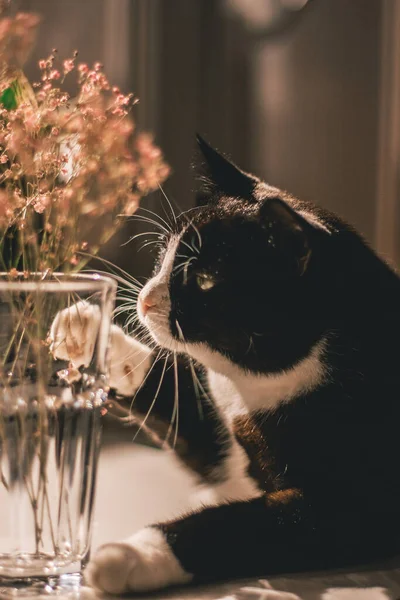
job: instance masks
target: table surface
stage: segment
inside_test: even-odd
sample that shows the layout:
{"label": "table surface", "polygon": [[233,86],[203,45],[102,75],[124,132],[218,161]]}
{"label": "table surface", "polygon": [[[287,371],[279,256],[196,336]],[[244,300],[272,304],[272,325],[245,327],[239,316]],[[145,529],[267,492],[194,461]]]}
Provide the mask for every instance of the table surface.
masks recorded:
{"label": "table surface", "polygon": [[[130,433],[114,432],[106,434],[101,454],[93,536],[93,549],[103,543],[122,539],[144,526],[161,520],[173,518],[190,507],[190,496],[195,489],[190,476],[177,467],[172,457],[167,453],[148,447],[132,443]],[[135,599],[154,598],[161,600],[291,600],[297,597],[306,600],[400,600],[400,560],[394,560],[391,564],[354,572],[329,572],[272,578],[263,584],[258,580],[228,582],[221,584],[202,587],[191,587],[162,591],[149,595],[136,595]]]}

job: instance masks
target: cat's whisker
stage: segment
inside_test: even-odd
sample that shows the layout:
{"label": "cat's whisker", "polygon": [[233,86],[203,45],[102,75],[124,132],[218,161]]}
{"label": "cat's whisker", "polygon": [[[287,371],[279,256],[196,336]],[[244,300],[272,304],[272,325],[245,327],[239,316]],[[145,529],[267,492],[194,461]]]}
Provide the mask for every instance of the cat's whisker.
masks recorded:
{"label": "cat's whisker", "polygon": [[121,248],[127,245],[131,242],[141,237],[146,236],[156,236],[158,239],[153,242],[157,242],[160,239],[165,239],[165,235],[160,233],[156,231],[148,231],[144,232],[141,232],[136,234],[132,236],[125,242],[121,244]]}
{"label": "cat's whisker", "polygon": [[183,284],[186,285],[187,285],[188,274],[187,276],[189,266],[191,261],[187,261],[185,265],[184,264],[183,273]]}
{"label": "cat's whisker", "polygon": [[[134,348],[131,352],[126,355],[123,356],[120,361],[113,361],[113,366],[118,366],[130,358],[136,355],[138,351],[138,350]],[[132,369],[132,371],[136,370],[141,364],[147,360],[147,357],[146,357]],[[142,335],[144,336],[135,336],[135,340],[140,343],[142,343],[142,339],[146,336]],[[147,332],[143,332],[147,335],[151,335]],[[155,329],[156,332],[160,327],[156,328]]]}
{"label": "cat's whisker", "polygon": [[185,262],[180,263],[174,267],[173,272],[178,273],[178,272],[180,269],[184,269],[190,265],[192,261],[198,260],[196,256],[191,256],[193,257],[189,257]]}
{"label": "cat's whisker", "polygon": [[[147,356],[144,358],[132,368],[130,368],[128,372],[120,378],[121,381],[130,376],[132,372],[136,371],[148,358]],[[133,357],[137,351],[134,351],[128,355],[121,360],[121,361],[114,363],[115,367],[121,364],[126,361],[129,357]]]}
{"label": "cat's whisker", "polygon": [[174,391],[174,401],[173,412],[171,418],[170,423],[165,440],[168,443],[169,438],[172,431],[173,424],[175,423],[175,430],[174,439],[172,444],[172,448],[175,448],[178,436],[179,422],[179,393],[178,370],[177,359],[176,352],[173,352],[174,383],[175,388]]}
{"label": "cat's whisker", "polygon": [[202,240],[201,235],[198,229],[190,219],[189,223],[190,225],[194,230],[197,236],[199,244],[199,246],[198,248],[194,246],[194,242],[193,245],[193,249],[197,252],[195,253],[200,254],[200,251],[202,247]]}
{"label": "cat's whisker", "polygon": [[199,254],[202,247],[202,238],[200,233],[198,229],[194,224],[192,219],[188,217],[187,213],[190,212],[196,211],[201,207],[194,207],[186,211],[181,212],[180,216],[184,218],[185,219],[189,226],[193,228],[197,236],[199,244],[199,248],[195,247],[191,248],[198,254]]}
{"label": "cat's whisker", "polygon": [[138,301],[138,298],[140,291],[135,291],[137,292],[127,294],[125,295],[120,295],[116,298],[118,303],[115,309],[115,311],[117,311],[121,309],[121,307],[130,307],[133,312],[135,312]]}
{"label": "cat's whisker", "polygon": [[[168,355],[165,358],[162,372],[158,386],[154,397],[147,412],[138,429],[132,441],[134,442],[142,429],[145,425],[157,400],[161,387],[164,377],[167,365]],[[137,391],[134,398],[133,398],[131,406],[133,405],[134,399],[136,397]]]}
{"label": "cat's whisker", "polygon": [[245,354],[248,355],[250,353],[251,349],[255,350],[254,343],[252,336],[250,334],[249,339],[249,344]]}
{"label": "cat's whisker", "polygon": [[177,225],[177,220],[176,215],[173,209],[172,205],[163,188],[161,185],[162,184],[159,184],[159,188],[162,194],[167,202],[174,220],[174,224]]}
{"label": "cat's whisker", "polygon": [[127,290],[123,292],[122,292],[117,296],[117,300],[126,304],[133,302],[135,304],[137,303],[139,294],[141,292],[138,290]]}
{"label": "cat's whisker", "polygon": [[160,358],[164,349],[160,348],[159,351],[152,364],[143,380],[133,396],[132,397],[130,405],[130,409],[131,413],[133,412],[132,408],[135,400],[138,394],[145,384],[154,367]]}
{"label": "cat's whisker", "polygon": [[117,301],[121,302],[122,303],[118,305],[116,309],[117,310],[123,306],[128,306],[133,307],[131,306],[136,306],[138,301],[138,294],[136,295],[126,295],[122,296],[122,295],[117,297]]}
{"label": "cat's whisker", "polygon": [[171,223],[169,223],[164,219],[157,213],[141,206],[139,210],[143,211],[152,215],[157,218],[168,228],[169,232],[172,232],[172,227]]}
{"label": "cat's whisker", "polygon": [[139,247],[138,251],[140,251],[147,247],[154,246],[156,246],[160,251],[164,246],[165,245],[161,242],[157,240],[151,240],[146,242]]}
{"label": "cat's whisker", "polygon": [[138,286],[127,286],[123,287],[120,287],[118,291],[118,295],[122,295],[122,294],[127,296],[138,295],[142,288]]}
{"label": "cat's whisker", "polygon": [[131,311],[131,306],[129,305],[130,306],[123,307],[117,310],[115,310],[114,314],[114,318],[121,317],[119,316],[125,315],[129,315]]}
{"label": "cat's whisker", "polygon": [[185,260],[189,258],[187,255],[179,254],[181,253],[176,253],[175,255],[176,257],[185,259]]}
{"label": "cat's whisker", "polygon": [[140,222],[146,223],[151,225],[157,228],[165,234],[165,238],[171,234],[171,230],[167,228],[163,225],[155,220],[143,215],[135,214],[130,217],[130,218]]}
{"label": "cat's whisker", "polygon": [[132,298],[136,300],[141,290],[137,289],[131,289],[128,288],[124,289],[120,289],[118,294],[116,298],[118,300],[128,300],[132,299]]}
{"label": "cat's whisker", "polygon": [[[143,326],[139,323],[129,334],[133,336],[141,343],[145,343],[146,345],[150,345],[154,348],[156,348],[157,344],[149,331],[143,329]],[[153,327],[153,331],[156,332],[164,325],[160,324]],[[138,329],[142,331],[141,335],[134,335]]]}
{"label": "cat's whisker", "polygon": [[[140,289],[143,287],[143,284],[130,274],[123,269],[117,265],[108,260],[98,256],[94,256],[90,254],[82,252],[79,252],[79,254],[86,256],[90,258],[94,258],[99,261],[107,265],[111,269],[112,273],[119,283],[126,286],[126,287],[131,288],[135,286]],[[98,270],[98,272],[102,274],[109,275],[109,273],[105,271]],[[92,270],[86,269],[81,272],[90,272]]]}
{"label": "cat's whisker", "polygon": [[182,330],[179,323],[177,319],[175,321],[178,333],[180,340],[184,345],[186,354],[189,359],[189,366],[191,373],[194,388],[196,397],[196,401],[198,409],[199,417],[202,421],[204,418],[204,414],[199,393],[199,389],[202,391],[206,398],[209,398],[208,394],[206,393],[197,376],[194,366],[193,361],[187,349],[187,343],[184,337]]}
{"label": "cat's whisker", "polygon": [[196,252],[194,248],[184,240],[182,239],[181,238],[180,243],[181,243],[188,248],[191,253],[195,253]]}
{"label": "cat's whisker", "polygon": [[[169,213],[163,202],[161,202],[161,206],[165,216],[169,223],[171,228],[172,233],[173,231],[177,232],[178,228],[176,218],[174,212],[172,211],[172,207],[165,194],[164,193],[164,197],[167,201],[168,207],[171,211]],[[171,220],[171,216],[172,214],[172,218]]]}

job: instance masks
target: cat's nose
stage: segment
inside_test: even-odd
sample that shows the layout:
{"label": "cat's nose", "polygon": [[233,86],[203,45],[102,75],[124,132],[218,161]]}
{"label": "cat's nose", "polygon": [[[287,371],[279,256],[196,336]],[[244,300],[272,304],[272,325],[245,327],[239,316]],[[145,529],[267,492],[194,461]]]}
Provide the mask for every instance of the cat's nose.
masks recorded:
{"label": "cat's nose", "polygon": [[144,295],[139,295],[138,301],[140,309],[144,317],[146,315],[149,310],[155,306],[156,306],[156,299],[151,294],[148,294]]}

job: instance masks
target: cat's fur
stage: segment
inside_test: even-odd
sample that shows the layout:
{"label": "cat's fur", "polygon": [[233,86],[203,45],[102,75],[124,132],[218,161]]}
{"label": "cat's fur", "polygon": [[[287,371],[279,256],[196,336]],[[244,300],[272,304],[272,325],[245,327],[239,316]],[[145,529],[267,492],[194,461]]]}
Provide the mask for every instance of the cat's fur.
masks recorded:
{"label": "cat's fur", "polygon": [[96,587],[111,593],[155,588],[192,581],[344,566],[392,555],[400,550],[400,496],[399,469],[400,377],[398,343],[400,338],[400,282],[396,274],[376,256],[356,232],[338,218],[244,173],[199,139],[209,172],[205,192],[210,201],[178,219],[154,275],[140,293],[139,317],[159,345],[179,353],[176,367],[166,368],[163,361],[154,362],[155,353],[114,327],[111,351],[111,384],[118,394],[130,397],[140,388],[133,405],[134,414],[143,415],[153,406],[146,424],[160,439],[173,438],[170,427],[179,393],[179,426],[174,453],[184,466],[196,474],[200,487],[206,491],[204,507],[169,523],[154,524],[121,543],[108,544],[98,550],[87,567],[87,580]]}

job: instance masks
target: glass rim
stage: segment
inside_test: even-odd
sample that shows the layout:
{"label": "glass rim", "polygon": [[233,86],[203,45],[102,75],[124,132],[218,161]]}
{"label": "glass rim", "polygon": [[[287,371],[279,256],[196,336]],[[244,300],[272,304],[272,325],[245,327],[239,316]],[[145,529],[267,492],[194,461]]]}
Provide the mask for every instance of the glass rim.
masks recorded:
{"label": "glass rim", "polygon": [[117,282],[112,276],[104,275],[95,272],[89,273],[69,273],[55,272],[48,275],[49,279],[41,279],[35,280],[34,277],[43,277],[44,272],[32,272],[26,279],[23,272],[18,272],[16,277],[20,276],[22,280],[10,279],[10,272],[0,272],[0,292],[11,291],[24,291],[29,292],[33,291],[42,292],[70,292],[101,291],[107,287],[114,292],[117,288]]}

